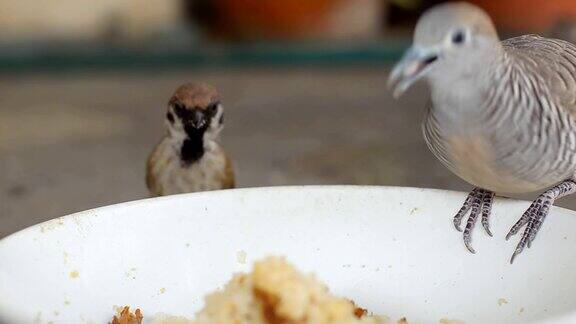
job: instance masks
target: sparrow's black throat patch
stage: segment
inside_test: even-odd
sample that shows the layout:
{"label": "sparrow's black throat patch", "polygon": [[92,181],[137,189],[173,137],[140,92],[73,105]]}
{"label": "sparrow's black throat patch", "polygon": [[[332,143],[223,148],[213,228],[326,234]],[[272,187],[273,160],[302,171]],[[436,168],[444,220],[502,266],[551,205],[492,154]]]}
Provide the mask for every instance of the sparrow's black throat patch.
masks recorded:
{"label": "sparrow's black throat patch", "polygon": [[204,150],[203,139],[206,128],[196,128],[186,125],[185,129],[187,136],[182,145],[180,152],[180,159],[184,165],[188,166],[196,162],[201,159],[204,154]]}

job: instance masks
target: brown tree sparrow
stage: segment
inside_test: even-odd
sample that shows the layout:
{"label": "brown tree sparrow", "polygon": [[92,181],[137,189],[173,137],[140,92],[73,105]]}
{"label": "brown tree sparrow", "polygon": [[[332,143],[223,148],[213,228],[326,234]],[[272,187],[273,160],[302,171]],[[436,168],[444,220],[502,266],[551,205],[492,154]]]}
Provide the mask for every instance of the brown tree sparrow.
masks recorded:
{"label": "brown tree sparrow", "polygon": [[233,188],[235,185],[234,174],[231,162],[219,143],[219,134],[223,127],[223,110],[217,90],[210,85],[189,83],[181,86],[176,90],[169,102],[165,122],[167,131],[165,136],[155,148],[148,158],[146,172],[146,183],[151,195],[158,196],[192,192]]}

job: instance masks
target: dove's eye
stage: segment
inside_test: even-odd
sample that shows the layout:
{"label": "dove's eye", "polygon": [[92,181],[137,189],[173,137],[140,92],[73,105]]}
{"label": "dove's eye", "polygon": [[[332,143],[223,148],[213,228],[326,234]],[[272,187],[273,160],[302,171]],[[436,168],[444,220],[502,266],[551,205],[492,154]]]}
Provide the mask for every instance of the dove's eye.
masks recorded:
{"label": "dove's eye", "polygon": [[464,31],[462,30],[456,30],[452,35],[452,43],[458,45],[460,45],[464,43],[466,39],[466,36]]}

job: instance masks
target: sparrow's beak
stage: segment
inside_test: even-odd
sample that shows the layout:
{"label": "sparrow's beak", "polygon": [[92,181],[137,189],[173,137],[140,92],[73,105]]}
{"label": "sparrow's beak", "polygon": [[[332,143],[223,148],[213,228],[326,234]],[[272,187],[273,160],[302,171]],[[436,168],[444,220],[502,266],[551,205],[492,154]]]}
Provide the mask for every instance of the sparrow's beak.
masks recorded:
{"label": "sparrow's beak", "polygon": [[206,122],[206,117],[203,111],[199,109],[195,109],[191,115],[190,118],[190,122],[191,126],[197,129],[199,129],[205,126]]}
{"label": "sparrow's beak", "polygon": [[408,88],[422,77],[429,69],[432,64],[437,61],[438,57],[437,51],[423,48],[411,47],[404,55],[400,62],[395,65],[388,79],[388,87],[393,90],[394,99],[400,97]]}

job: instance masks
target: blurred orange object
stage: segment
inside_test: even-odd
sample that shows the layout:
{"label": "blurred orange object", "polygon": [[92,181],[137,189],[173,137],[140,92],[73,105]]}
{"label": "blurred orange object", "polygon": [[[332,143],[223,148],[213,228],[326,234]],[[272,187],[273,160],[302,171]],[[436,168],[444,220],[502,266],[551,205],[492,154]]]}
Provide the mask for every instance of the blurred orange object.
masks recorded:
{"label": "blurred orange object", "polygon": [[228,26],[229,32],[244,38],[289,38],[304,37],[312,34],[325,23],[334,9],[339,5],[341,0],[219,0],[219,9]]}
{"label": "blurred orange object", "polygon": [[561,20],[572,20],[576,21],[576,0],[472,0],[472,2],[478,5],[486,10],[500,28],[518,30],[537,32],[543,32],[555,25]]}
{"label": "blurred orange object", "polygon": [[243,34],[253,35],[259,37],[298,37],[303,36],[322,24],[333,8],[340,2],[336,0],[221,0],[223,13],[235,27],[241,30]]}

